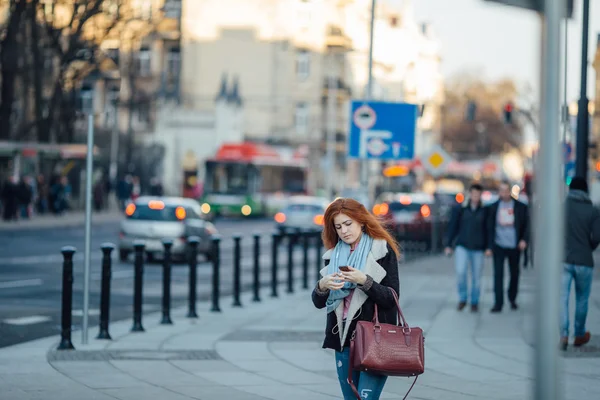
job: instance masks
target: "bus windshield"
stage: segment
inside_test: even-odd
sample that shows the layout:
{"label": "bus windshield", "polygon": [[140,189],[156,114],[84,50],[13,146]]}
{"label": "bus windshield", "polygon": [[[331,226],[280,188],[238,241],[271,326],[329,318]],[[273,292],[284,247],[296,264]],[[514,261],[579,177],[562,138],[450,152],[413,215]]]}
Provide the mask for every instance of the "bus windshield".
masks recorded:
{"label": "bus windshield", "polygon": [[259,193],[275,193],[280,192],[294,194],[304,193],[306,179],[304,170],[298,167],[257,165],[250,163],[240,163],[208,161],[206,167],[205,192],[208,194],[216,194],[239,195]]}
{"label": "bus windshield", "polygon": [[230,194],[239,195],[248,193],[251,188],[251,169],[247,163],[229,163],[207,162],[206,169],[205,191],[208,193],[223,194]]}

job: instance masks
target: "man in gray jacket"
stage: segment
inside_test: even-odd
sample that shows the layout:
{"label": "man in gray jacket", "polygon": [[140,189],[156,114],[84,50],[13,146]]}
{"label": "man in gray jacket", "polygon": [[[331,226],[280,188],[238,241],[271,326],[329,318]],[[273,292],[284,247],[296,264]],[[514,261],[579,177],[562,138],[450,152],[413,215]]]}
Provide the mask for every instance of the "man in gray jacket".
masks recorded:
{"label": "man in gray jacket", "polygon": [[566,201],[566,219],[565,232],[566,236],[565,259],[562,280],[561,315],[561,345],[564,351],[568,347],[569,325],[569,302],[571,283],[575,282],[575,296],[576,300],[574,328],[574,346],[579,347],[589,342],[591,334],[585,330],[588,307],[588,302],[591,290],[594,262],[592,253],[600,243],[600,211],[594,207],[588,193],[588,186],[586,180],[580,177],[574,177],[570,183],[568,195]]}

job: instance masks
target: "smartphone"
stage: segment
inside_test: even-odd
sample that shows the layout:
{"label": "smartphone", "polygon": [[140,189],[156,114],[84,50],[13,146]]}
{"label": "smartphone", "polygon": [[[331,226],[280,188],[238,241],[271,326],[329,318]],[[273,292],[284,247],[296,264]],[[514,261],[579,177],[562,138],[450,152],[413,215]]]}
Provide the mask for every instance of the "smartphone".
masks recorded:
{"label": "smartphone", "polygon": [[347,266],[340,266],[339,269],[340,270],[344,272],[350,272],[350,268]]}

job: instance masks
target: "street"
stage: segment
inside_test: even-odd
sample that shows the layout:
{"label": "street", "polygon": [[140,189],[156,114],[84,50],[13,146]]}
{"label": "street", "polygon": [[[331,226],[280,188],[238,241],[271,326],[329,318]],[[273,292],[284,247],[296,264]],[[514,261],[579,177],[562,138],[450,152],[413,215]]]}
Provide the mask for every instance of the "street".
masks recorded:
{"label": "street", "polygon": [[[2,248],[0,263],[0,348],[42,337],[59,334],[62,284],[62,262],[61,247],[67,245],[75,246],[77,250],[74,260],[73,311],[74,330],[80,329],[83,303],[84,233],[83,226],[53,228],[0,230],[0,241]],[[252,265],[252,232],[262,233],[261,250],[261,280],[263,284],[269,283],[271,244],[270,234],[273,228],[272,220],[262,219],[249,221],[229,220],[218,221],[216,225],[223,238],[221,248],[221,291],[225,294],[230,293],[232,285],[233,247],[232,234],[244,234],[242,245],[242,266],[245,286],[251,283],[249,271]],[[92,261],[90,291],[90,327],[98,324],[101,271],[101,244],[105,242],[117,243],[119,226],[117,222],[94,224],[92,231]],[[111,302],[111,322],[132,317],[133,257],[126,263],[119,263],[116,250],[113,255]],[[160,309],[162,291],[162,269],[159,263],[147,264],[144,273],[144,312]],[[172,270],[172,297],[173,307],[186,301],[188,292],[188,267],[183,264],[176,264]],[[207,299],[210,294],[211,275],[212,271],[211,265],[200,256],[198,267],[198,299]],[[285,246],[281,246],[280,265],[285,261]],[[285,271],[280,267],[279,279],[285,279]],[[301,251],[297,251],[297,257],[301,256]]]}
{"label": "street", "polygon": [[[73,330],[80,330],[82,321],[84,250],[84,226],[65,226],[52,228],[0,230],[0,242],[3,246],[0,261],[0,348],[48,336],[60,334],[62,279],[62,256],[59,249],[66,245],[76,246],[77,250],[74,259],[73,310]],[[248,220],[222,219],[215,223],[223,238],[221,246],[221,295],[232,293],[233,281],[233,234],[242,234],[242,290],[250,289],[252,284],[253,244],[252,233],[261,233],[260,277],[263,295],[269,295],[268,288],[271,281],[271,234],[274,226],[271,219],[256,219]],[[118,243],[119,223],[113,221],[94,223],[92,231],[92,261],[91,272],[89,326],[94,327],[98,325],[101,281],[101,244],[105,242]],[[132,255],[126,263],[118,261],[118,255],[115,250],[112,256],[113,264],[112,271],[110,321],[132,319],[133,286],[134,276]],[[161,307],[162,295],[162,269],[160,263],[145,263],[143,296],[144,312],[158,311]],[[175,264],[172,270],[172,307],[184,304],[187,300],[189,269],[186,264]],[[206,300],[210,297],[212,284],[212,266],[199,255],[197,290],[198,300]],[[287,277],[287,243],[280,244],[278,276],[281,292]],[[309,253],[309,279],[312,285],[316,275],[315,246],[311,242]],[[298,245],[294,255],[297,277],[301,275],[303,253]],[[404,247],[404,262],[413,259],[421,254],[406,243]],[[94,330],[89,336],[98,334]]]}

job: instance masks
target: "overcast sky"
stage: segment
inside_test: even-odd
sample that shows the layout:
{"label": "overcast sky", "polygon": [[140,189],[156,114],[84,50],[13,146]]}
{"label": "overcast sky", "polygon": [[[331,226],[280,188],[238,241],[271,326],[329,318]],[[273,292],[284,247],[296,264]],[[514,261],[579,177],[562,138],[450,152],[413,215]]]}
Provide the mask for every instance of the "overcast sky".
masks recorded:
{"label": "overcast sky", "polygon": [[[538,94],[539,88],[540,38],[540,21],[538,15],[534,12],[496,4],[483,0],[412,0],[417,22],[431,22],[442,43],[443,72],[446,77],[463,70],[475,70],[490,78],[510,77],[515,79],[521,84],[529,83]],[[582,0],[575,0],[575,13],[568,27],[568,101],[578,99],[581,62],[581,38]],[[600,33],[600,0],[591,0],[589,52],[590,67],[588,71],[588,97],[594,97],[593,86],[595,75],[591,65]]]}

